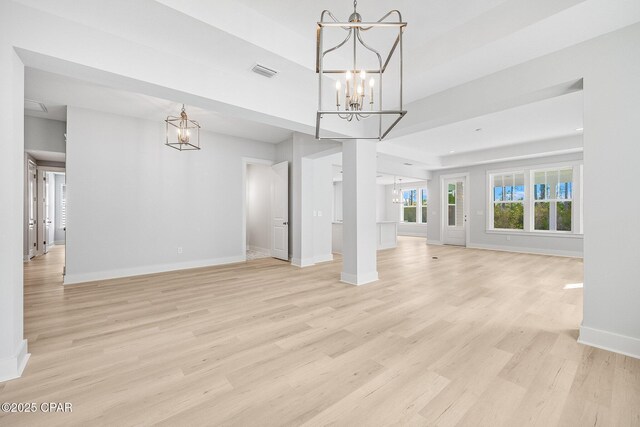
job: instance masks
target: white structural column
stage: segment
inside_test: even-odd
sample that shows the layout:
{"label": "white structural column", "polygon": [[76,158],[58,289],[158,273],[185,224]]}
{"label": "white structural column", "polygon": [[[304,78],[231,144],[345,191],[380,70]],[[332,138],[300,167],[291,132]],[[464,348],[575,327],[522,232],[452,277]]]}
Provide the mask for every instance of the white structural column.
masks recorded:
{"label": "white structural column", "polygon": [[376,252],[376,142],[366,140],[350,140],[343,143],[343,270],[340,280],[357,286],[378,280]]}
{"label": "white structural column", "polygon": [[0,222],[4,225],[0,238],[0,381],[20,377],[28,358],[26,341],[23,337],[23,288],[22,284],[23,232],[23,215],[24,147],[23,137],[24,125],[24,66],[11,45],[10,36],[12,25],[8,22],[11,17],[7,10],[7,5],[3,2],[0,6],[0,74],[0,126],[3,130],[3,137],[0,141],[0,180],[3,184],[0,188],[0,196],[2,203],[0,210]]}

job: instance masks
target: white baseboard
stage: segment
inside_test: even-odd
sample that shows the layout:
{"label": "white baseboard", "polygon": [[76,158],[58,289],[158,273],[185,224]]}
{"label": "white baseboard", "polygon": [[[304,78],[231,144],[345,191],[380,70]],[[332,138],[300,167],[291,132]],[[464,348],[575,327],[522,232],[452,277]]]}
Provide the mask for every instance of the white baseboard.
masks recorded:
{"label": "white baseboard", "polygon": [[246,255],[228,257],[204,260],[200,260],[169,264],[156,265],[96,272],[75,274],[67,272],[64,278],[63,284],[67,285],[104,280],[143,275],[167,272],[187,269],[207,267],[228,264],[237,263],[246,261]]}
{"label": "white baseboard", "polygon": [[427,239],[426,244],[429,245],[443,245],[443,242],[440,240],[431,240]]}
{"label": "white baseboard", "polygon": [[321,263],[326,262],[333,261],[333,254],[324,254],[326,255],[321,255],[314,257],[314,262],[317,263]]}
{"label": "white baseboard", "polygon": [[578,341],[579,343],[599,348],[632,357],[640,360],[640,339],[588,327],[581,325]]}
{"label": "white baseboard", "polygon": [[2,382],[17,378],[21,376],[27,364],[30,355],[27,351],[27,340],[22,340],[17,349],[14,356],[8,358],[0,359],[0,382]]}
{"label": "white baseboard", "polygon": [[416,233],[418,232],[400,232],[399,230],[397,236],[421,237],[426,238],[426,232]]}
{"label": "white baseboard", "polygon": [[397,247],[397,243],[388,243],[390,244],[383,245],[379,245],[377,248],[378,251],[383,250],[392,249]]}
{"label": "white baseboard", "polygon": [[499,245],[483,244],[469,243],[465,246],[468,248],[499,251],[521,253],[544,255],[559,256],[577,258],[581,258],[584,256],[581,252],[551,249],[532,248],[522,247],[516,247]]}
{"label": "white baseboard", "polygon": [[306,258],[302,259],[298,258],[292,258],[290,263],[294,266],[302,268],[307,267],[314,265],[315,265],[315,261],[314,258]]}
{"label": "white baseboard", "polygon": [[373,282],[377,281],[379,279],[378,272],[374,271],[369,273],[363,274],[353,274],[342,272],[341,275],[341,282],[353,285],[362,285]]}

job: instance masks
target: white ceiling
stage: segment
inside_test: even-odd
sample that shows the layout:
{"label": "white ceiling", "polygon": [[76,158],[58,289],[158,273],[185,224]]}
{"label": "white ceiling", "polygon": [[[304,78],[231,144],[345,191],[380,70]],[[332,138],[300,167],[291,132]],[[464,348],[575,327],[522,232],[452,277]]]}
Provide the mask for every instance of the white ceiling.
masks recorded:
{"label": "white ceiling", "polygon": [[[640,20],[640,3],[636,0],[617,0],[614,7],[611,0],[420,0],[361,0],[357,7],[364,20],[377,20],[392,9],[399,9],[408,25],[403,37],[405,68],[405,101],[410,102],[472,80],[556,51],[631,24]],[[316,24],[323,9],[329,9],[339,20],[346,20],[353,9],[351,0],[324,0],[320,2],[269,0],[220,0],[213,2],[198,0],[157,0],[164,4],[310,68],[315,64]],[[283,43],[272,43],[277,38]]]}
{"label": "white ceiling", "polygon": [[[182,107],[178,100],[166,100],[128,91],[111,88],[31,68],[25,68],[25,98],[45,103],[48,113],[25,110],[26,115],[62,121],[66,121],[66,106],[73,106],[161,122],[169,115],[177,115]],[[223,134],[272,143],[278,143],[288,138],[291,134],[290,130],[221,115],[214,112],[187,106],[189,116],[200,123],[203,130]]]}
{"label": "white ceiling", "polygon": [[61,162],[65,162],[66,158],[66,154],[64,153],[46,151],[36,150],[24,150],[34,158],[41,161]]}
{"label": "white ceiling", "polygon": [[396,145],[439,156],[445,156],[450,154],[487,149],[525,142],[542,140],[576,134],[583,125],[583,91],[573,93],[544,100],[491,114],[470,119],[389,140],[385,143]]}
{"label": "white ceiling", "polygon": [[[120,85],[96,78],[95,82],[108,87],[27,68],[25,97],[46,103],[49,118],[64,119],[66,104],[160,121],[179,108],[180,98],[182,94],[195,94],[188,111],[206,130],[274,143],[287,139],[293,130],[309,133],[314,123],[317,89],[314,67],[316,21],[323,9],[329,9],[339,18],[346,19],[353,9],[351,0],[325,0],[321,2],[269,0],[149,0],[139,3],[113,0],[118,7],[67,0],[17,0],[26,4],[160,51],[178,49],[192,67],[204,64],[211,81],[223,85],[164,91],[147,84]],[[422,0],[361,0],[358,9],[365,20],[375,20],[391,9],[398,8],[409,25],[404,33],[405,59],[405,100],[413,101],[640,21],[640,0]],[[454,154],[500,149],[517,144],[570,135],[582,126],[582,93],[574,93],[384,141],[378,145],[379,152],[402,167],[408,161],[422,171],[450,165],[442,159]],[[275,79],[267,80],[248,71],[258,61],[282,71]],[[163,32],[167,22],[180,22],[180,32],[173,34]]]}

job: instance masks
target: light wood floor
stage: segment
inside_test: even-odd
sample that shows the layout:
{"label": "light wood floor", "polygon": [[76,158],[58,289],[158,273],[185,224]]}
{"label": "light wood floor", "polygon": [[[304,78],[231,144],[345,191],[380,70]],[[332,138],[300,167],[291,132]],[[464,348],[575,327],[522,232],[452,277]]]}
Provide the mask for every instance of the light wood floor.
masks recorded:
{"label": "light wood floor", "polygon": [[73,414],[0,414],[1,425],[310,425],[470,425],[547,426],[640,425],[640,360],[576,344],[577,331],[582,315],[582,289],[562,289],[566,284],[582,282],[581,260],[424,245],[423,239],[402,238],[397,249],[379,252],[380,282],[358,287],[338,283],[340,260],[300,270],[277,260],[265,259],[239,264],[66,287],[61,287],[61,254],[60,249],[25,265],[25,330],[32,356],[22,378],[0,385],[0,402],[72,402]]}

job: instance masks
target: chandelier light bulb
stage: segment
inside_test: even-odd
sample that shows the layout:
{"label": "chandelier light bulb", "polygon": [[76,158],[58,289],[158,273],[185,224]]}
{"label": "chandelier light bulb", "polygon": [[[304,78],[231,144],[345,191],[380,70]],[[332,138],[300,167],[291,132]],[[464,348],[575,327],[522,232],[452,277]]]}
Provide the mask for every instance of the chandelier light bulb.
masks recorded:
{"label": "chandelier light bulb", "polygon": [[357,92],[360,96],[363,92],[363,89],[361,85],[358,85],[357,88]]}
{"label": "chandelier light bulb", "polygon": [[372,77],[369,82],[369,86],[372,88],[373,88],[375,84],[375,81]]}
{"label": "chandelier light bulb", "polygon": [[352,72],[348,71],[346,73],[346,80],[350,80],[351,78],[351,73]]}
{"label": "chandelier light bulb", "polygon": [[366,73],[364,69],[362,70],[361,70],[360,74],[360,78],[364,81],[366,78]]}

